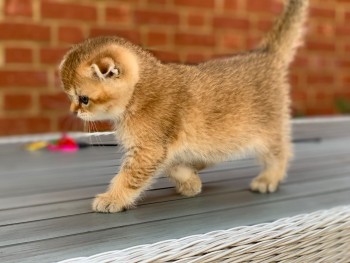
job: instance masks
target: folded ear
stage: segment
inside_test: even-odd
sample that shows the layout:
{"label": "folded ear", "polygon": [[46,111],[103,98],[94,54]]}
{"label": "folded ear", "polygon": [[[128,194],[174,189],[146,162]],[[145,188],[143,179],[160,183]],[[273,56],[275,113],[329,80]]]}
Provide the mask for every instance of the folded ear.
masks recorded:
{"label": "folded ear", "polygon": [[110,57],[106,57],[99,60],[95,63],[91,65],[91,69],[92,69],[94,75],[98,77],[98,78],[102,80],[114,77],[119,75],[121,73],[113,60],[114,59],[108,58]]}

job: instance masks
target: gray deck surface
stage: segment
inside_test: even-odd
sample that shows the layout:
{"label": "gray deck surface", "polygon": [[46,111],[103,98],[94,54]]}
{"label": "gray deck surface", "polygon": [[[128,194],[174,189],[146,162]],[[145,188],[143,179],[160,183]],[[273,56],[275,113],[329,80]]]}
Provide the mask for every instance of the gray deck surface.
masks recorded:
{"label": "gray deck surface", "polygon": [[[276,193],[264,195],[253,193],[248,190],[249,181],[258,174],[259,169],[253,159],[228,161],[202,172],[201,176],[204,184],[203,193],[193,198],[185,198],[176,194],[172,184],[164,177],[159,178],[136,208],[123,213],[113,214],[99,214],[91,212],[90,204],[94,195],[104,191],[109,181],[119,169],[122,152],[114,147],[96,147],[82,150],[76,153],[55,153],[40,151],[31,153],[23,150],[21,144],[0,145],[0,262],[51,262],[81,256],[87,256],[106,251],[126,248],[131,246],[187,236],[222,229],[271,221],[284,217],[336,206],[350,204],[350,120],[336,122],[304,123],[294,124],[294,136],[299,142],[295,144],[295,158],[292,162],[287,180]],[[111,136],[98,139],[111,142]],[[316,139],[320,139],[302,142],[302,139]]]}

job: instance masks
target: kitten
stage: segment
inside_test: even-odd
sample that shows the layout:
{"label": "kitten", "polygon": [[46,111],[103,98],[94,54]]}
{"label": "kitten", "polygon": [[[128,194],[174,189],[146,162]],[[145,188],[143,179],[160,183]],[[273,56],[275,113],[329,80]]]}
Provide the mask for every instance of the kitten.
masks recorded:
{"label": "kitten", "polygon": [[211,60],[197,65],[164,64],[147,51],[119,37],[103,37],[90,39],[73,47],[65,56],[60,66],[60,74],[64,89],[71,100],[71,110],[85,121],[110,119],[115,122],[116,132],[126,151],[125,158],[118,175],[113,178],[106,193],[97,195],[93,203],[93,210],[99,212],[117,212],[132,206],[140,195],[151,183],[157,174],[164,172],[175,181],[177,191],[186,196],[193,196],[201,192],[201,181],[197,171],[221,161],[250,152],[255,153],[263,165],[263,171],[251,182],[251,189],[262,193],[274,192],[285,175],[291,153],[290,132],[288,69],[303,35],[303,24],[306,17],[308,0],[289,0],[282,15],[257,49],[227,58]]}

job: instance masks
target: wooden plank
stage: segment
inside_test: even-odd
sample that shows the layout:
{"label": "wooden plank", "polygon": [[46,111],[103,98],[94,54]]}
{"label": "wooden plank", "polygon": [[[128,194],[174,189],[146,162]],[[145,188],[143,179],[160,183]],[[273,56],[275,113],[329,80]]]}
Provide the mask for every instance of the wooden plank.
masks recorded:
{"label": "wooden plank", "polygon": [[300,138],[313,138],[318,137],[326,139],[344,137],[350,137],[350,122],[349,118],[345,118],[342,120],[333,121],[335,120],[331,118],[327,118],[329,119],[324,119],[316,122],[312,119],[308,120],[298,120],[294,121],[293,126],[293,138],[299,139]]}
{"label": "wooden plank", "polygon": [[[330,207],[341,204],[349,204],[350,182],[350,135],[350,122],[328,123],[295,124],[295,138],[314,138],[318,136],[326,139],[319,142],[297,143],[296,148],[296,159],[292,163],[288,180],[277,193],[270,195],[257,195],[246,190],[252,177],[256,176],[258,169],[252,159],[225,162],[208,170],[201,174],[204,182],[204,191],[200,196],[189,199],[177,195],[166,178],[161,177],[148,192],[146,198],[141,201],[138,208],[121,214],[107,215],[91,213],[90,208],[91,199],[94,194],[104,191],[107,183],[119,166],[122,152],[111,148],[90,148],[72,155],[42,152],[30,153],[21,150],[20,144],[0,145],[0,210],[0,231],[0,262],[46,262],[76,256],[99,253],[107,250],[124,248],[129,246],[199,233],[246,224],[252,224],[274,220],[283,216]],[[100,140],[115,140],[107,136]]]}
{"label": "wooden plank", "polygon": [[[42,191],[53,191],[63,189],[81,187],[90,187],[96,185],[106,184],[117,171],[120,167],[118,165],[108,164],[101,166],[98,165],[90,167],[65,167],[61,169],[50,169],[46,162],[40,166],[46,165],[46,169],[42,170],[33,171],[26,169],[21,172],[17,171],[13,172],[1,172],[0,177],[2,183],[0,186],[0,197],[5,196],[7,197],[20,194],[25,195],[31,191],[36,193],[38,188]],[[223,169],[234,169],[237,167],[254,166],[255,162],[251,159],[246,160],[230,161],[217,165],[207,171],[215,171]],[[331,154],[330,149],[324,150],[318,148],[317,152],[313,154],[307,153],[301,153],[297,152],[294,162],[302,163],[307,158],[314,159],[325,156],[324,158],[329,159],[328,155]],[[337,155],[333,155],[332,158],[336,159],[342,154],[348,156],[350,152],[350,149],[343,144],[343,149],[337,149]],[[116,161],[110,160],[111,163]],[[21,185],[17,183],[21,181]]]}
{"label": "wooden plank", "polygon": [[[53,172],[49,177],[46,173],[39,176],[36,174],[27,173],[27,178],[22,179],[16,177],[11,177],[11,180],[3,180],[0,189],[0,197],[6,198],[8,202],[13,197],[36,195],[39,188],[41,193],[45,193],[49,195],[53,192],[57,192],[72,189],[84,188],[98,186],[107,186],[109,182],[114,176],[116,172],[114,167],[107,167],[102,169],[89,170],[85,172],[81,171],[75,171],[67,172],[67,177]],[[236,168],[233,164],[229,165],[229,164],[216,166],[216,170],[203,171],[201,175],[203,182],[207,182],[215,180],[223,180],[249,176],[255,174],[257,175],[260,169],[258,166],[253,166],[245,168]],[[339,158],[331,159],[328,157],[316,159],[318,161],[311,161],[308,159],[298,161],[298,165],[292,163],[288,173],[302,169],[310,170],[311,169],[326,169],[340,165],[345,165],[350,162],[350,156],[346,156],[343,158]],[[155,184],[152,185],[151,189],[170,187],[174,185],[167,178],[162,177],[157,179]],[[1,207],[1,200],[0,202],[0,209]]]}
{"label": "wooden plank", "polygon": [[[79,173],[75,176],[71,172],[64,181],[59,173],[54,177],[42,178],[38,181],[31,178],[27,183],[23,182],[19,185],[17,180],[21,181],[16,177],[11,177],[12,182],[7,182],[0,186],[0,210],[49,203],[53,203],[65,201],[90,198],[94,195],[104,190],[110,180],[114,175],[114,173],[99,173],[95,174],[92,169],[92,176],[88,176],[84,173]],[[323,158],[317,158],[303,159],[293,162],[289,171],[290,177],[294,178],[297,171],[308,172],[312,170],[317,171],[328,171],[334,167],[341,165],[347,168],[346,164],[350,163],[350,155],[336,155],[331,158],[327,156]],[[204,183],[221,180],[225,180],[239,178],[246,178],[250,180],[259,173],[259,167],[253,166],[245,168],[242,167],[234,168],[234,162],[225,164],[214,167],[217,170],[212,170],[201,173],[201,176]],[[159,178],[150,189],[173,187],[173,184],[166,178]],[[40,189],[40,194],[37,189]]]}
{"label": "wooden plank", "polygon": [[[31,152],[27,152],[22,150],[15,153],[16,155],[16,160],[10,153],[8,156],[0,158],[1,171],[5,173],[8,172],[14,172],[23,171],[23,166],[28,170],[36,171],[45,170],[57,170],[73,168],[77,169],[83,167],[87,168],[92,167],[98,167],[108,165],[120,165],[120,159],[123,154],[119,149],[112,149],[109,147],[103,147],[105,148],[97,149],[93,148],[85,149],[75,153],[54,153],[45,151]],[[350,140],[333,140],[331,141],[325,141],[321,143],[309,143],[297,144],[295,148],[296,150],[296,155],[301,154],[310,154],[310,151],[314,153],[316,149],[323,150],[321,149],[328,150],[330,154],[333,150],[337,151],[344,148],[344,144],[350,143]],[[5,145],[0,145],[0,149],[4,148],[6,149],[11,146]]]}
{"label": "wooden plank", "polygon": [[[87,196],[77,200],[71,200],[59,202],[55,202],[39,205],[8,209],[0,211],[0,226],[3,225],[16,224],[20,223],[66,216],[74,215],[91,212],[91,203],[93,195],[87,192]],[[286,187],[290,184],[300,183],[307,181],[319,180],[342,177],[350,175],[350,164],[345,167],[339,167],[319,170],[317,169],[312,169],[309,171],[304,171],[296,172],[290,175],[286,183],[282,184],[282,188]],[[233,192],[246,190],[253,176],[250,175],[245,177],[233,179],[211,181],[204,183],[202,195],[207,195],[216,194],[229,191]],[[160,189],[156,191],[147,191],[144,199],[140,200],[139,205],[151,204],[157,202],[173,201],[179,199],[185,199],[180,195],[176,194],[172,186],[168,188]],[[100,191],[101,192],[106,189],[99,187]]]}
{"label": "wooden plank", "polygon": [[[50,167],[58,169],[64,167],[79,167],[86,165],[87,167],[91,166],[90,161],[103,163],[107,160],[116,160],[118,164],[120,161],[119,160],[123,154],[121,153],[110,152],[112,153],[105,152],[109,149],[100,148],[102,149],[90,149],[82,150],[74,153],[64,153],[50,152],[45,150],[41,151],[33,152],[18,152],[15,160],[12,155],[5,157],[1,156],[1,163],[2,171],[14,171],[18,170],[20,171],[23,166],[30,170],[46,169]],[[46,167],[41,164],[46,163],[47,165]],[[22,164],[19,168],[18,163]]]}
{"label": "wooden plank", "polygon": [[[278,192],[272,195],[263,195],[252,193],[248,191],[231,192],[231,187],[226,191],[219,194],[203,195],[194,198],[163,202],[159,202],[147,205],[141,205],[137,209],[118,214],[110,215],[93,213],[77,215],[52,219],[5,226],[0,227],[0,236],[5,238],[0,238],[0,247],[35,241],[63,236],[75,235],[82,233],[143,223],[154,221],[164,220],[176,217],[180,217],[204,213],[212,211],[223,210],[241,206],[253,205],[258,203],[271,202],[296,198],[303,196],[307,196],[350,189],[350,181],[348,177],[343,178],[332,178],[327,180],[307,182],[293,184],[283,188]],[[224,185],[229,185],[226,181]],[[222,183],[219,187],[222,189]]]}
{"label": "wooden plank", "polygon": [[[148,223],[140,224],[88,232],[83,234],[73,235],[14,245],[0,248],[1,263],[15,263],[19,262],[23,263],[36,262],[46,263],[81,256],[88,256],[112,250],[128,248],[132,246],[155,242],[197,234],[201,234],[216,230],[227,229],[237,226],[250,225],[276,220],[276,218],[281,218],[303,213],[309,213],[321,209],[327,209],[336,206],[349,204],[350,190],[344,190],[317,195],[303,196],[292,199],[266,203],[262,203],[248,206],[242,206],[229,209],[212,211],[199,214],[182,217],[177,217],[166,220],[153,221]],[[115,215],[107,215],[111,217]]]}
{"label": "wooden plank", "polygon": [[[0,178],[3,180],[11,180],[11,175],[16,173],[16,177],[20,176],[25,177],[28,172],[44,173],[50,171],[50,173],[54,172],[58,172],[63,176],[62,171],[71,170],[84,170],[95,169],[99,167],[119,167],[120,161],[115,155],[105,156],[101,159],[97,160],[88,155],[89,152],[83,151],[80,154],[80,158],[86,158],[86,161],[80,163],[80,159],[74,159],[78,156],[74,155],[65,156],[65,155],[50,153],[48,160],[42,160],[35,154],[31,163],[33,167],[28,167],[25,163],[19,162],[22,164],[19,166],[17,161],[14,165],[17,169],[6,170],[4,166],[0,174]],[[344,150],[344,154],[350,152],[349,147],[344,147],[344,141],[337,143],[320,144],[306,145],[302,147],[296,147],[296,159],[327,155],[333,154],[335,152],[340,153]],[[234,160],[235,166],[244,166],[251,165],[252,159],[250,158],[241,160]],[[229,160],[223,163],[233,163]],[[2,164],[6,161],[1,160]],[[68,159],[70,162],[66,163]],[[21,167],[25,167],[25,170]]]}
{"label": "wooden plank", "polygon": [[[2,182],[0,186],[0,197],[8,197],[16,195],[26,195],[30,193],[37,193],[39,188],[41,192],[50,192],[54,191],[80,187],[85,188],[103,184],[105,186],[112,176],[116,173],[119,168],[118,164],[119,160],[107,160],[97,162],[88,162],[89,166],[85,167],[81,167],[82,162],[70,162],[71,166],[65,164],[63,167],[53,167],[50,171],[50,166],[47,162],[43,163],[37,163],[35,167],[38,167],[34,171],[26,168],[25,171],[16,170],[11,172],[0,172],[0,178]],[[339,155],[343,154],[348,156],[349,148],[343,146],[347,143],[343,143],[341,148],[332,149],[331,147],[314,145],[317,149],[312,152],[308,150],[296,152],[296,160],[303,160],[307,158],[314,158],[325,155],[326,156],[332,155],[332,151],[336,151]],[[223,164],[213,167],[212,170],[229,169],[236,166],[241,167],[255,165],[251,159],[245,160],[224,162]],[[84,180],[79,179],[84,177]],[[44,166],[46,168],[39,168]]]}
{"label": "wooden plank", "polygon": [[[123,154],[119,148],[109,147],[96,147],[85,149],[76,153],[65,154],[48,152],[46,151],[40,151],[32,153],[26,151],[22,149],[22,146],[10,144],[12,145],[0,145],[0,150],[2,150],[4,154],[0,157],[0,165],[3,172],[20,171],[22,166],[28,170],[49,169],[47,168],[58,169],[65,167],[81,167],[83,165],[87,167],[96,167],[95,162],[101,162],[101,166],[106,165],[106,159],[108,159],[107,164],[120,164],[119,160]],[[341,143],[341,140],[333,140],[332,143],[328,143],[331,150]],[[307,143],[304,145],[306,150],[308,146],[317,146],[317,144],[311,143]],[[324,144],[320,142],[320,147],[323,148]],[[46,167],[41,166],[43,163],[47,164]],[[13,158],[13,154],[16,154],[16,159]],[[334,143],[334,147],[330,145]],[[21,166],[17,165],[21,162]]]}

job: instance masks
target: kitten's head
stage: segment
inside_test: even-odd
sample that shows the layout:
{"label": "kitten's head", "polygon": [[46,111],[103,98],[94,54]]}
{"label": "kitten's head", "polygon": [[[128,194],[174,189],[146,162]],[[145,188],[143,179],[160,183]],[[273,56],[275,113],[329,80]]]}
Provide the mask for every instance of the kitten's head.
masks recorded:
{"label": "kitten's head", "polygon": [[139,64],[137,54],[132,50],[132,46],[123,39],[102,37],[88,40],[72,48],[65,56],[60,65],[60,75],[64,90],[68,95],[71,101],[70,110],[83,120],[92,121],[97,120],[116,119],[123,113],[133,93],[135,86],[139,79]]}

